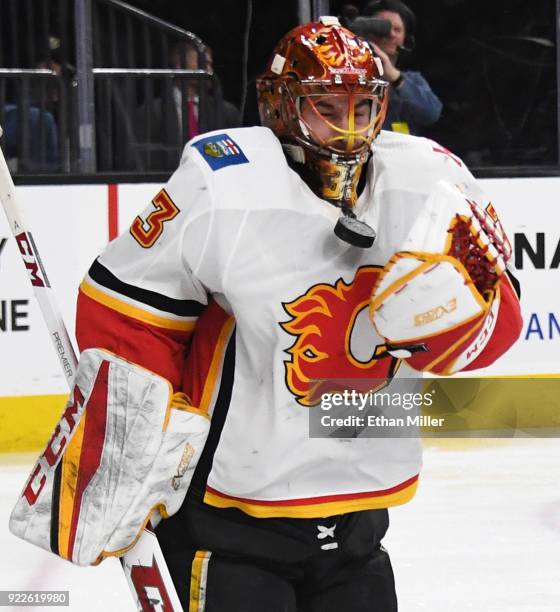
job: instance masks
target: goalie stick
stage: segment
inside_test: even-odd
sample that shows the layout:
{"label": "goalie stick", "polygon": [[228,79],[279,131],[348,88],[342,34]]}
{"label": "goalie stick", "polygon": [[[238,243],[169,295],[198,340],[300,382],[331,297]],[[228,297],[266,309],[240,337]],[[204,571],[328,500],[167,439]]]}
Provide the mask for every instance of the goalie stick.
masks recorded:
{"label": "goalie stick", "polygon": [[[77,357],[62,317],[54,297],[52,288],[31,232],[25,222],[16,197],[15,187],[2,150],[0,148],[0,199],[26,269],[49,334],[70,389],[72,389],[77,365]],[[180,602],[156,536],[150,528],[146,527],[133,547],[121,557],[120,561],[137,607],[143,612],[149,612],[159,609],[168,612],[184,612]],[[3,130],[0,126],[0,138]]]}

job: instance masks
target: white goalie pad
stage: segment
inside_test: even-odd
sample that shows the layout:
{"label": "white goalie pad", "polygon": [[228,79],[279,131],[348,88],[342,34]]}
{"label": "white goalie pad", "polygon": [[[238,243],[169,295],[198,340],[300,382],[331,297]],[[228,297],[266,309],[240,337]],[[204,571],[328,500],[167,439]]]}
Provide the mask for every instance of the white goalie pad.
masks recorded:
{"label": "white goalie pad", "polygon": [[443,333],[476,318],[487,310],[488,306],[469,279],[466,271],[458,261],[450,257],[439,255],[421,257],[416,255],[399,253],[391,259],[386,268],[386,272],[376,290],[371,303],[371,314],[373,322],[379,334],[393,342],[411,341]]}
{"label": "white goalie pad", "polygon": [[168,381],[151,372],[100,349],[91,349],[83,352],[77,371],[74,388],[65,410],[44,451],[37,461],[10,518],[10,530],[16,535],[79,565],[95,564],[108,556],[122,554],[133,545],[153,512],[157,510],[165,517],[174,514],[182,504],[209,431],[209,419],[199,412],[172,408],[172,389]]}
{"label": "white goalie pad", "polygon": [[[487,211],[495,212],[489,204],[486,211],[465,196],[459,188],[440,180],[424,205],[402,245],[402,249],[392,257],[384,267],[372,296],[370,311],[373,322],[378,332],[391,342],[413,341],[445,333],[476,319],[487,312],[493,297],[493,289],[478,291],[470,271],[478,281],[478,271],[487,278],[497,279],[504,271],[507,260],[511,254],[511,247],[497,218]],[[455,234],[460,228],[462,235]]]}

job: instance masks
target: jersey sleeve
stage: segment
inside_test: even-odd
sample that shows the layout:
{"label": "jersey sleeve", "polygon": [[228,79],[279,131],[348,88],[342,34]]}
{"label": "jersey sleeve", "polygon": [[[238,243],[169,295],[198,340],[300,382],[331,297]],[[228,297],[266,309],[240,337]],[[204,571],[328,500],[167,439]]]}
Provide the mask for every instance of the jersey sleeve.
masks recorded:
{"label": "jersey sleeve", "polygon": [[197,269],[204,256],[211,217],[210,198],[200,171],[187,153],[183,158],[180,166],[163,189],[156,194],[145,210],[136,217],[128,230],[108,245],[91,266],[79,289],[76,323],[76,335],[80,350],[96,347],[108,350],[168,379],[175,389],[179,389],[185,361],[191,339],[199,318],[209,304],[209,291],[197,276]]}

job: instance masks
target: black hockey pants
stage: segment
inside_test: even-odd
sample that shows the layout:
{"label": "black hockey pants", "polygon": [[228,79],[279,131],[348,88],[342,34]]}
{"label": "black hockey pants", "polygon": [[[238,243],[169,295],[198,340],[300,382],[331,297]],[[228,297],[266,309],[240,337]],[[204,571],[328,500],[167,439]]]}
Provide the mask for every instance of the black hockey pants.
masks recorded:
{"label": "black hockey pants", "polygon": [[397,606],[393,573],[389,557],[380,543],[388,527],[388,514],[386,510],[373,510],[317,519],[253,518],[236,509],[218,509],[190,499],[177,515],[161,523],[156,531],[185,612],[396,612]]}

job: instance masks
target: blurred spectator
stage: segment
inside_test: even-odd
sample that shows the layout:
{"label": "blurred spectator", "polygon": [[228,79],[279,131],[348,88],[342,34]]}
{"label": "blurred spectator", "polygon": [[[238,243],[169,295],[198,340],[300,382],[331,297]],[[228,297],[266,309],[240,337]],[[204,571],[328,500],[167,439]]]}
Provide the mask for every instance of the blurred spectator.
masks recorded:
{"label": "blurred spectator", "polygon": [[[59,131],[55,114],[59,96],[59,72],[45,62],[38,62],[35,66],[38,70],[38,75],[25,76],[18,85],[18,92],[12,102],[4,104],[4,136],[5,152],[11,170],[15,172],[38,173],[54,172],[60,169],[60,154]],[[50,70],[52,76],[44,76],[45,70]]]}
{"label": "blurred spectator", "polygon": [[18,142],[21,107],[9,103],[5,105],[4,140],[6,155],[11,171],[16,172],[42,173],[56,171],[59,167],[59,144],[57,127],[52,113],[33,105],[28,108],[29,131],[28,156],[22,155],[23,142]]}
{"label": "blurred spectator", "polygon": [[[220,107],[216,109],[216,101],[213,94],[205,97],[201,95],[201,90],[208,86],[208,82],[200,81],[188,82],[186,89],[187,106],[189,130],[188,135],[189,139],[201,133],[222,127],[239,127],[241,123],[239,110],[230,102],[226,100],[220,100]],[[209,47],[205,47],[204,60],[201,64],[198,52],[194,46],[181,44],[174,47],[171,54],[171,67],[176,69],[183,68],[194,70],[202,69],[214,75],[212,51]],[[181,120],[181,111],[183,104],[183,93],[180,80],[175,80],[174,97],[177,115]],[[184,58],[180,55],[184,48]],[[203,98],[205,103],[201,103]]]}
{"label": "blurred spectator", "polygon": [[374,0],[367,4],[363,10],[362,15],[391,21],[391,31],[387,36],[381,37],[372,36],[369,40],[383,64],[384,76],[391,84],[388,110],[383,129],[413,134],[421,134],[423,128],[436,122],[441,115],[442,103],[432,90],[423,75],[417,71],[400,70],[397,66],[401,51],[412,51],[414,44],[414,37],[416,20],[413,12],[401,0]]}
{"label": "blurred spectator", "polygon": [[[201,133],[216,129],[241,126],[240,111],[230,102],[221,98],[221,93],[207,81],[185,75],[174,78],[172,87],[165,88],[158,96],[146,100],[138,110],[137,125],[137,135],[140,152],[147,170],[168,170],[176,166],[186,141]],[[197,48],[182,41],[172,47],[170,52],[169,67],[175,69],[203,70],[213,75],[212,51],[207,46],[203,59],[199,55]]]}
{"label": "blurred spectator", "polygon": [[60,122],[62,85],[63,81],[72,81],[75,77],[75,66],[63,61],[57,54],[53,54],[50,58],[41,60],[37,64],[37,68],[49,70],[56,75],[58,79],[49,79],[44,85],[45,93],[35,85],[33,97],[36,99],[43,99],[45,104],[46,110],[51,113],[57,123]]}

